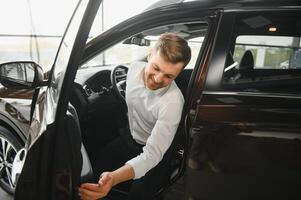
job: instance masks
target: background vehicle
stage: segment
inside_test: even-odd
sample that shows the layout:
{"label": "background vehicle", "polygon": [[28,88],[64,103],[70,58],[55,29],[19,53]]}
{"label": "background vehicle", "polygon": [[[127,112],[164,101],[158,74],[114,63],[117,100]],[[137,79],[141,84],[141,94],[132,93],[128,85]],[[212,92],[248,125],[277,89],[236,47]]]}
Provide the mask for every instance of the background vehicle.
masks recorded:
{"label": "background vehicle", "polygon": [[11,179],[11,173],[13,161],[17,152],[24,146],[28,133],[30,124],[29,123],[29,113],[31,104],[31,100],[33,92],[32,90],[21,90],[9,89],[1,85],[0,86],[0,92],[1,96],[0,105],[0,186],[8,192],[13,194],[15,186]]}
{"label": "background vehicle", "polygon": [[[115,67],[121,65],[129,66],[134,60],[145,59],[150,44],[163,32],[175,32],[189,40],[189,43],[195,45],[190,69],[185,69],[177,81],[185,97],[185,103],[181,123],[172,146],[175,156],[171,158],[169,179],[154,199],[165,193],[165,198],[178,199],[295,199],[301,196],[299,189],[301,145],[300,138],[301,124],[297,121],[301,118],[300,100],[300,68],[289,65],[284,69],[281,65],[284,61],[289,60],[300,51],[301,24],[299,20],[301,5],[296,1],[285,2],[279,1],[235,1],[230,3],[215,1],[197,1],[180,3],[163,1],[141,14],[122,23],[85,43],[100,1],[91,1],[86,5],[83,1],[68,30],[76,30],[77,36],[72,32],[67,32],[48,82],[39,80],[33,88],[40,88],[40,94],[44,95],[38,105],[41,111],[39,128],[31,131],[26,160],[17,185],[15,199],[48,199],[78,199],[76,189],[81,181],[88,181],[93,174],[88,170],[90,166],[88,160],[92,163],[100,146],[113,139],[118,133],[117,129],[125,125],[126,119],[124,105],[112,88],[112,80],[123,81],[126,76],[126,69]],[[108,199],[123,199],[127,194],[127,188],[114,188]],[[78,112],[79,124],[72,108],[66,113],[70,101]],[[82,138],[88,153],[87,156],[81,149]],[[82,19],[81,27],[76,23],[77,19]],[[86,9],[86,15],[80,12]]]}

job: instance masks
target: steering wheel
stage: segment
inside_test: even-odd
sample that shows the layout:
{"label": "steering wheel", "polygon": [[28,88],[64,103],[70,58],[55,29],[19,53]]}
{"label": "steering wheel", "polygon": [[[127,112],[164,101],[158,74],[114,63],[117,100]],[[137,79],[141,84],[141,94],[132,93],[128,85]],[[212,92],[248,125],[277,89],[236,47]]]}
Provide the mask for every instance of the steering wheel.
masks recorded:
{"label": "steering wheel", "polygon": [[126,81],[128,69],[126,66],[122,65],[117,65],[111,72],[111,74],[110,79],[111,77],[112,91],[113,93],[121,103],[126,103],[125,99]]}

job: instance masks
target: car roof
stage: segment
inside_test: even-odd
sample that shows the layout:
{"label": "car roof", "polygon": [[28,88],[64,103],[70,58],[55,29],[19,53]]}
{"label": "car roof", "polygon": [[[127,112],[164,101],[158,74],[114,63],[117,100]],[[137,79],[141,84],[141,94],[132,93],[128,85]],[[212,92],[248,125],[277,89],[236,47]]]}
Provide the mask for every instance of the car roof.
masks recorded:
{"label": "car roof", "polygon": [[281,7],[285,6],[285,7],[289,6],[296,7],[300,7],[301,5],[301,1],[299,0],[160,0],[149,7],[145,10],[149,10],[168,7],[175,6],[179,6],[187,4],[194,4],[195,6],[199,6],[205,9],[222,9],[226,10],[231,9],[254,8],[274,8]]}

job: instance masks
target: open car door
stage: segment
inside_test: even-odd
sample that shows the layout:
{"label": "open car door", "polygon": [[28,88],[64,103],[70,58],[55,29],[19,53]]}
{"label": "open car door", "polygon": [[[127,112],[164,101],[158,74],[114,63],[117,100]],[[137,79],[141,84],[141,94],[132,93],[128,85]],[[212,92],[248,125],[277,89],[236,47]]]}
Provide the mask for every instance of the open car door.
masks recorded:
{"label": "open car door", "polygon": [[32,200],[63,199],[78,199],[78,195],[77,189],[80,183],[81,172],[84,175],[90,171],[84,172],[82,164],[84,159],[81,153],[82,142],[81,142],[80,131],[77,120],[76,113],[72,107],[68,106],[68,98],[78,66],[79,66],[86,42],[92,23],[102,0],[96,0],[86,1],[79,1],[68,25],[60,46],[52,69],[49,75],[48,81],[43,80],[43,73],[40,67],[34,63],[28,62],[19,62],[14,65],[10,63],[3,65],[1,70],[4,71],[12,67],[24,67],[25,71],[30,70],[35,75],[30,79],[16,80],[1,73],[1,81],[6,81],[7,87],[24,88],[28,88],[35,89],[36,94],[33,100],[31,125],[30,134],[25,149],[18,156],[22,164],[22,172],[16,177],[18,179],[15,192],[15,200],[21,200],[28,199]]}

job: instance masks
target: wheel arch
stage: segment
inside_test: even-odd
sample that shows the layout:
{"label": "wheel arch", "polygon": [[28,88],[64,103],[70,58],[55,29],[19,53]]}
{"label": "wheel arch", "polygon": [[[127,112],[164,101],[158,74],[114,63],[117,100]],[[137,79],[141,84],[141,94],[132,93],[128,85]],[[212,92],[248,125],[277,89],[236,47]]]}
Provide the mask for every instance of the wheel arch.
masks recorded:
{"label": "wheel arch", "polygon": [[0,126],[2,126],[12,132],[17,138],[17,139],[21,141],[23,145],[24,145],[26,141],[26,137],[24,133],[22,132],[20,127],[19,127],[13,122],[5,116],[1,114],[0,115]]}

